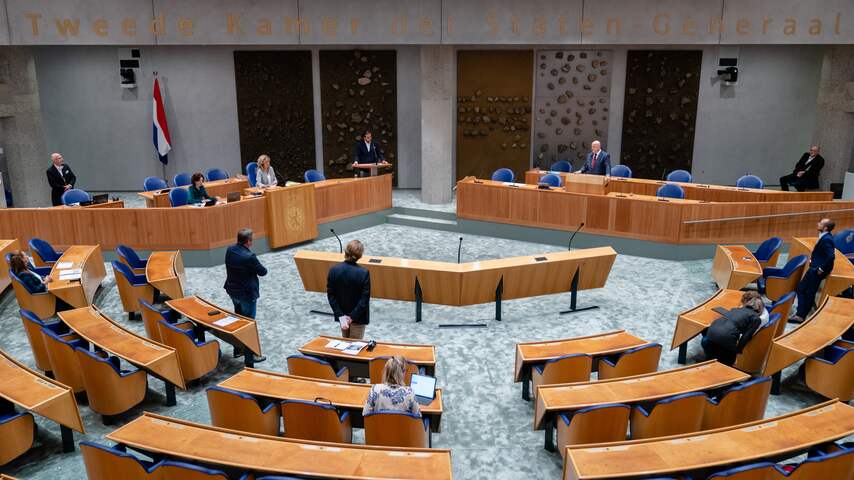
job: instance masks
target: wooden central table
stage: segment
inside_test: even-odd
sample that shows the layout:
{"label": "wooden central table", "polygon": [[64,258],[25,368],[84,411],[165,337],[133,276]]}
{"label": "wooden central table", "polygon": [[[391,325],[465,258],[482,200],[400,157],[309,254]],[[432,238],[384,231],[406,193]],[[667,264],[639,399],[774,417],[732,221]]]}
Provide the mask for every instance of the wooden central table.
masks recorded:
{"label": "wooden central table", "polygon": [[185,271],[180,251],[168,251],[166,252],[153,252],[149,257],[146,265],[145,272],[147,282],[172,299],[176,299],[184,297],[184,286],[186,283]]}
{"label": "wooden central table", "polygon": [[720,289],[739,290],[756,281],[763,274],[763,268],[750,250],[742,245],[718,245],[714,256],[711,275]]}
{"label": "wooden central table", "polygon": [[[77,308],[93,304],[94,296],[106,275],[103,256],[99,245],[90,246],[86,245],[75,245],[66,249],[54,264],[50,274],[51,280],[47,285],[47,290],[58,298]],[[61,272],[68,269],[81,269],[80,278],[75,280],[64,280],[60,279]]]}

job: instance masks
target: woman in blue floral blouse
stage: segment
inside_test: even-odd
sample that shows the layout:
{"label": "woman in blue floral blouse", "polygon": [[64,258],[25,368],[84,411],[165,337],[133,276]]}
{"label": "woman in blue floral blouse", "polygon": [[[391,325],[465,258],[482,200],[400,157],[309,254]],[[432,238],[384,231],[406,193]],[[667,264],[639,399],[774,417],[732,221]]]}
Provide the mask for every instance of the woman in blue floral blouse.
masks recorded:
{"label": "woman in blue floral blouse", "polygon": [[407,365],[405,358],[401,356],[393,356],[387,362],[383,371],[383,384],[374,384],[371,388],[363,412],[363,416],[376,411],[399,411],[406,412],[420,416],[420,410],[419,405],[416,401],[412,389],[404,384]]}

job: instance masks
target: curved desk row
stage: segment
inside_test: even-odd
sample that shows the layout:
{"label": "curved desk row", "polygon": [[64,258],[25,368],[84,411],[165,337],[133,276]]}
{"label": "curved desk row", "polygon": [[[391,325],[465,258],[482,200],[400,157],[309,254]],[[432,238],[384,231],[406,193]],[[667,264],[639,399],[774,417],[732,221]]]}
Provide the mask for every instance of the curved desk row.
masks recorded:
{"label": "curved desk row", "polygon": [[302,354],[321,358],[330,362],[336,370],[343,366],[348,366],[351,377],[369,378],[369,364],[372,359],[379,357],[388,357],[398,355],[402,356],[412,363],[424,368],[427,375],[435,376],[436,360],[435,346],[422,344],[409,344],[378,342],[373,350],[363,349],[355,355],[343,353],[341,350],[325,347],[332,340],[346,341],[350,340],[345,338],[328,336],[318,336],[299,347],[298,351]]}

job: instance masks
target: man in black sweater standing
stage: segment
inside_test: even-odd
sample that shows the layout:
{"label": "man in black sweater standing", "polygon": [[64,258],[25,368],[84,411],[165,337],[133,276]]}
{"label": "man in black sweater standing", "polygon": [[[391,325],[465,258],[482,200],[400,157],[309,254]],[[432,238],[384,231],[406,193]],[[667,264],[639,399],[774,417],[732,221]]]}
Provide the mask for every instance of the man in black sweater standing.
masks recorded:
{"label": "man in black sweater standing", "polygon": [[362,257],[364,250],[363,244],[357,240],[352,240],[346,245],[344,253],[346,260],[330,269],[327,279],[327,292],[328,300],[336,321],[340,323],[342,337],[357,339],[363,338],[366,326],[369,322],[370,276],[368,270],[357,265],[357,261]]}

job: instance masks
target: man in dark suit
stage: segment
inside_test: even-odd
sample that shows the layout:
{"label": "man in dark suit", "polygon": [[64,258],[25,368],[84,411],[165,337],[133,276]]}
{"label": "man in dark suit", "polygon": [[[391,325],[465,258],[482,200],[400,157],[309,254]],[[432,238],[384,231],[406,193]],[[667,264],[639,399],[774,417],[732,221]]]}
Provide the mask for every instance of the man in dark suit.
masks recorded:
{"label": "man in dark suit", "polygon": [[361,164],[380,163],[384,164],[387,163],[382,152],[372,141],[372,132],[368,130],[362,135],[362,139],[355,143],[353,157],[354,164]]}
{"label": "man in dark suit", "polygon": [[[251,229],[245,228],[238,231],[236,244],[228,247],[225,258],[225,263],[227,276],[224,287],[234,304],[235,313],[255,319],[257,300],[259,297],[259,276],[265,276],[268,272],[250,249],[253,243],[253,233]],[[263,361],[267,358],[255,356],[255,363]],[[235,350],[235,356],[239,356],[239,352]]]}
{"label": "man in dark suit", "polygon": [[817,225],[819,237],[812,251],[809,266],[796,290],[798,303],[795,316],[789,319],[789,323],[802,323],[814,306],[815,298],[820,284],[832,271],[835,259],[835,248],[832,233],[835,223],[829,219],[822,219]]}
{"label": "man in dark suit", "polygon": [[597,139],[591,143],[591,151],[587,156],[584,165],[577,173],[611,176],[610,175],[611,166],[610,161],[610,156],[608,153],[601,149],[601,144]]}
{"label": "man in dark suit", "polygon": [[57,153],[51,154],[52,166],[48,168],[46,172],[48,181],[51,188],[52,206],[62,205],[61,198],[64,192],[73,188],[76,181],[76,177],[67,164],[64,164],[64,160],[61,154]]}
{"label": "man in dark suit", "polygon": [[370,278],[368,270],[357,265],[357,261],[361,258],[364,250],[363,244],[357,240],[352,240],[345,247],[345,261],[330,269],[327,279],[327,293],[329,304],[333,311],[335,320],[339,322],[343,338],[349,338],[360,339],[364,337],[364,332],[369,320]]}
{"label": "man in dark suit", "polygon": [[792,173],[780,178],[780,186],[783,191],[789,191],[789,185],[793,186],[797,191],[802,192],[809,188],[819,188],[819,174],[824,165],[824,158],[819,154],[820,148],[814,145],[810,147],[809,151],[804,153],[797,163]]}

